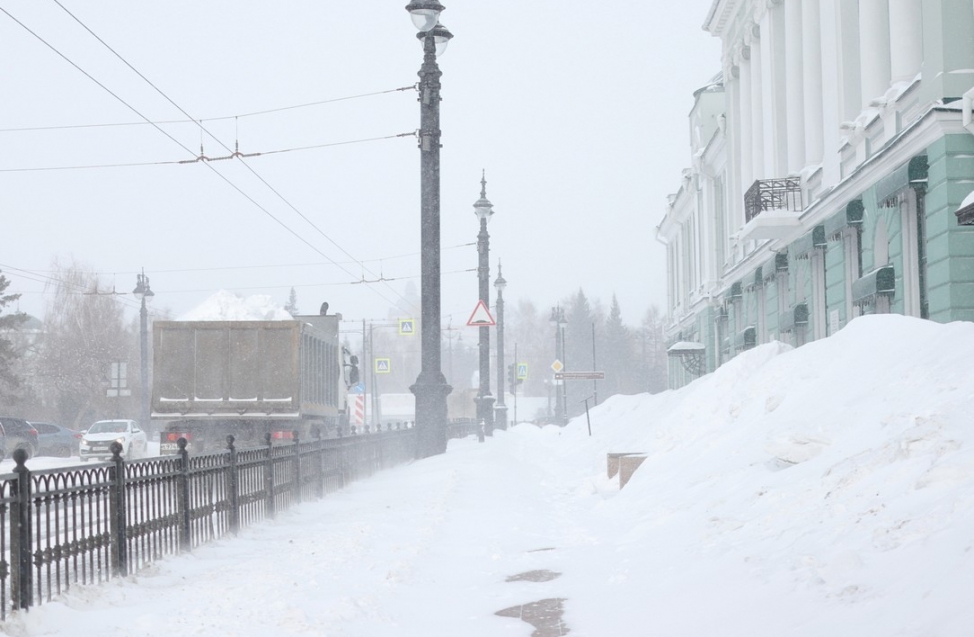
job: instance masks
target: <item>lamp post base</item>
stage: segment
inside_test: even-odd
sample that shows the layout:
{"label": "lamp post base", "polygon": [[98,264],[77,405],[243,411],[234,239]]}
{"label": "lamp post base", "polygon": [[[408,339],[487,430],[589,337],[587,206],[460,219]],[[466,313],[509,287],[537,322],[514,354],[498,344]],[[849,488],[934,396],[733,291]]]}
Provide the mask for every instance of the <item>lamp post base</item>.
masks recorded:
{"label": "lamp post base", "polygon": [[502,404],[494,407],[495,425],[495,429],[505,430],[508,428],[507,415],[508,407]]}
{"label": "lamp post base", "polygon": [[489,394],[485,396],[479,396],[475,399],[477,404],[478,419],[484,423],[484,431],[486,436],[492,436],[495,427],[494,420],[493,405],[495,398]]}
{"label": "lamp post base", "polygon": [[416,457],[423,458],[439,454],[445,453],[447,447],[446,428],[448,419],[446,398],[452,392],[452,387],[445,382],[429,382],[420,377],[415,384],[410,387],[410,391],[415,395],[415,403],[417,444]]}

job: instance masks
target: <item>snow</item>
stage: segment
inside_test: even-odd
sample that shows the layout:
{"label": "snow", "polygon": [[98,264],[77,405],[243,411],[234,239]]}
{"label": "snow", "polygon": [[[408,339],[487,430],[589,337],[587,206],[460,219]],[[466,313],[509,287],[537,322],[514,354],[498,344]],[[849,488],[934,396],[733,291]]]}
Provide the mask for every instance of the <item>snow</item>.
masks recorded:
{"label": "snow", "polygon": [[[292,635],[526,637],[533,627],[496,611],[545,599],[564,598],[564,621],[573,635],[766,636],[876,635],[881,636],[968,636],[974,615],[974,452],[970,419],[974,409],[974,323],[939,324],[895,315],[859,317],[832,337],[796,349],[777,343],[758,346],[682,389],[656,395],[618,396],[591,410],[592,436],[588,437],[584,415],[563,429],[521,424],[480,444],[473,438],[451,441],[446,454],[385,471],[314,503],[307,503],[242,532],[108,585],[79,587],[2,625],[7,634],[33,636]],[[643,452],[648,456],[624,489],[606,477],[606,452]],[[504,581],[509,577],[541,568],[562,574],[548,582]]]}
{"label": "snow", "polygon": [[270,295],[255,295],[244,297],[225,290],[219,290],[197,307],[176,319],[182,321],[214,321],[237,320],[292,320],[292,316],[282,308],[276,305]]}
{"label": "snow", "polygon": [[965,208],[971,205],[974,205],[974,191],[973,191],[967,195],[958,208],[960,210]]}

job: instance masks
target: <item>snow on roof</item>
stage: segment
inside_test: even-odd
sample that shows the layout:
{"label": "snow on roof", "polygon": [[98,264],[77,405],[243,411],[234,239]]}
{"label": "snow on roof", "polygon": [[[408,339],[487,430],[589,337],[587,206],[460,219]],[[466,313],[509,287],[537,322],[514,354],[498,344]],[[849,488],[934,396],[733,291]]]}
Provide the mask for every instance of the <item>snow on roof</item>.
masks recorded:
{"label": "snow on roof", "polygon": [[705,350],[705,345],[701,343],[697,342],[679,341],[666,350],[671,353],[678,353],[690,351],[701,351]]}
{"label": "snow on roof", "polygon": [[276,305],[270,295],[255,295],[244,297],[225,290],[220,290],[194,309],[178,318],[181,321],[212,321],[235,320],[292,320],[292,316],[284,309]]}
{"label": "snow on roof", "polygon": [[974,205],[974,191],[973,191],[963,200],[958,209],[962,209],[972,205]]}

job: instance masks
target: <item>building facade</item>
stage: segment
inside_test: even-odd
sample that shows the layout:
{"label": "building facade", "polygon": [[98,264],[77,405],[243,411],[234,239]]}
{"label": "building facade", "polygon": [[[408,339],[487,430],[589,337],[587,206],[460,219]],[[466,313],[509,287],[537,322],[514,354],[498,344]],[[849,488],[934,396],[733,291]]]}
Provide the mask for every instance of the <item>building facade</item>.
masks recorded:
{"label": "building facade", "polygon": [[867,313],[891,312],[939,321],[974,320],[974,225],[974,215],[964,215],[964,200],[974,189],[974,3],[970,0],[714,0],[703,28],[722,41],[722,70],[709,85],[696,92],[689,119],[692,166],[685,171],[679,190],[670,199],[656,237],[667,246],[669,371],[670,387],[679,387],[754,345],[778,339],[796,346],[831,335],[855,317]]}

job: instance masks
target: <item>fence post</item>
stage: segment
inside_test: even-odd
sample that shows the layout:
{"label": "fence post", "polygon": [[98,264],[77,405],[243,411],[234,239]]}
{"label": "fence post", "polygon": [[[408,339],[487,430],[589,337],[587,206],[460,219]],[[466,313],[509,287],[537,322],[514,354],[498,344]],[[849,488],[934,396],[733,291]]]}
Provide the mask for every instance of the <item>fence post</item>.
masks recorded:
{"label": "fence post", "polygon": [[296,504],[300,504],[302,500],[302,493],[301,495],[302,485],[301,454],[299,434],[298,429],[293,431],[294,467],[295,493],[294,495]]}
{"label": "fence post", "polygon": [[234,445],[235,439],[231,434],[226,437],[229,452],[228,489],[229,503],[230,507],[229,512],[229,524],[231,532],[235,535],[239,532],[239,519],[240,515],[239,506],[239,481],[237,461],[237,453]]}
{"label": "fence post", "polygon": [[323,442],[320,428],[315,428],[314,433],[316,440],[317,465],[319,474],[316,486],[316,498],[320,499],[324,496],[325,480],[324,443]]}
{"label": "fence post", "polygon": [[270,432],[265,433],[266,453],[265,469],[264,473],[266,502],[267,517],[272,520],[275,516],[274,471],[272,452],[272,436]]}
{"label": "fence post", "polygon": [[114,441],[110,446],[113,465],[111,469],[112,476],[109,503],[110,530],[113,562],[112,569],[114,575],[123,577],[128,574],[126,512],[125,495],[125,462],[121,455],[123,448],[120,442]]}
{"label": "fence post", "polygon": [[188,551],[192,548],[191,525],[191,508],[189,474],[189,457],[186,437],[181,437],[177,440],[178,452],[180,459],[180,469],[178,477],[177,512],[179,524],[180,551]]}
{"label": "fence post", "polygon": [[12,578],[11,582],[13,609],[28,609],[32,603],[33,579],[32,575],[31,518],[31,481],[30,470],[24,465],[28,455],[24,449],[16,449],[12,455],[16,464],[14,471],[17,477],[14,493],[17,502],[11,509],[11,550],[10,557]]}

